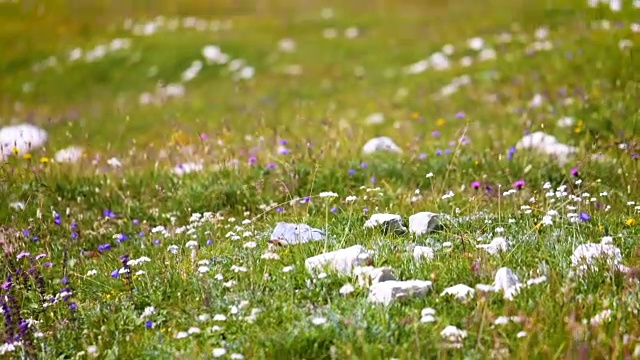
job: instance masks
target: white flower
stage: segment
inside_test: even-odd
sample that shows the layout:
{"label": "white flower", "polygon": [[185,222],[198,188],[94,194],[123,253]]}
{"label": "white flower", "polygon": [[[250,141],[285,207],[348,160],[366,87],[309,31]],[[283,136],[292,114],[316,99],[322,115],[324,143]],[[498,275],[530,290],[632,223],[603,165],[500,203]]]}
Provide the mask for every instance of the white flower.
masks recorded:
{"label": "white flower", "polygon": [[250,241],[243,244],[243,247],[247,249],[251,249],[256,247],[257,245],[258,244],[254,241]]}
{"label": "white flower", "polygon": [[434,176],[434,175],[432,172],[428,172],[430,173],[426,174],[426,178],[430,178]]}
{"label": "white flower", "polygon": [[178,332],[175,336],[175,339],[182,339],[187,337],[190,335],[186,332],[184,331],[180,331],[182,332]]}
{"label": "white flower", "polygon": [[211,317],[207,314],[200,314],[202,315],[198,315],[197,320],[200,322],[205,322],[209,320],[210,318]]}
{"label": "white flower", "polygon": [[285,266],[282,270],[282,272],[287,273],[293,270],[295,268],[292,266]]}
{"label": "white flower", "polygon": [[260,257],[263,259],[275,260],[279,260],[280,258],[278,254],[271,252],[266,252]]}
{"label": "white flower", "polygon": [[357,198],[357,197],[352,195],[351,196],[347,196],[345,199],[345,202],[352,202],[358,199]]}
{"label": "white flower", "polygon": [[338,197],[339,195],[337,193],[333,192],[326,191],[328,192],[322,192],[318,195],[321,197]]}
{"label": "white flower", "polygon": [[345,284],[340,288],[339,293],[342,295],[347,295],[351,293],[356,290],[355,289],[354,286],[350,284]]}
{"label": "white flower", "polygon": [[240,360],[244,359],[244,356],[242,354],[236,353],[234,353],[230,355],[230,358],[233,360]]}
{"label": "white flower", "polygon": [[156,309],[152,306],[148,306],[150,307],[146,307],[140,317],[142,319],[152,315],[156,312]]}
{"label": "white flower", "polygon": [[516,338],[522,338],[527,336],[527,332],[523,331],[519,331],[521,332],[518,332],[516,336],[518,337]]}
{"label": "white flower", "polygon": [[198,268],[198,272],[202,274],[206,273],[210,270],[209,267],[205,266],[199,266]]}
{"label": "white flower", "polygon": [[122,164],[118,158],[113,157],[108,160],[107,159],[107,164],[112,167],[117,168],[121,167],[122,165]]}
{"label": "white flower", "polygon": [[212,356],[215,358],[221,357],[225,355],[227,351],[223,348],[215,348],[212,352]]}
{"label": "white flower", "polygon": [[323,317],[313,317],[311,321],[313,325],[320,326],[318,325],[323,325],[327,323],[327,319]]}
{"label": "white flower", "polygon": [[97,274],[97,270],[93,269],[91,270],[89,270],[86,275],[87,276],[92,276]]}
{"label": "white flower", "polygon": [[202,331],[197,327],[192,327],[188,329],[188,334],[194,334],[199,333]]}
{"label": "white flower", "polygon": [[226,321],[227,317],[225,315],[221,314],[217,314],[213,317],[213,321]]}
{"label": "white flower", "polygon": [[174,254],[178,254],[177,253],[179,249],[180,248],[176,245],[170,245],[169,247],[168,245],[167,251],[168,251]]}

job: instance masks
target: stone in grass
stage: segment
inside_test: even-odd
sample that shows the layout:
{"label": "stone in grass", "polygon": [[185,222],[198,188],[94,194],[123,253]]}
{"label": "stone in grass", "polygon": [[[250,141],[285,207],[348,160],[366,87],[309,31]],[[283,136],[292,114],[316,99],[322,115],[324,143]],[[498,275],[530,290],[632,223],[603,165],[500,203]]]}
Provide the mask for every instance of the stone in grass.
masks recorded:
{"label": "stone in grass", "polygon": [[508,300],[512,300],[519,291],[522,285],[518,277],[510,268],[506,267],[502,267],[496,271],[493,287],[494,287],[495,291],[503,291],[504,298]]}
{"label": "stone in grass", "polygon": [[376,268],[372,266],[358,266],[353,269],[353,273],[357,278],[358,285],[362,287],[369,287],[374,284],[387,281],[396,280],[396,279],[392,272],[392,269],[388,267],[384,267]]}
{"label": "stone in grass", "polygon": [[351,247],[325,253],[305,259],[305,266],[309,272],[321,271],[326,267],[332,269],[341,274],[346,275],[352,272],[355,267],[363,265],[368,265],[372,263],[371,252],[360,245],[355,245]]}
{"label": "stone in grass", "polygon": [[315,241],[320,241],[325,239],[325,233],[319,229],[313,228],[306,224],[302,224],[279,222],[274,229],[270,238],[269,243],[273,244],[286,246],[287,245],[300,244]]}
{"label": "stone in grass", "polygon": [[425,260],[430,261],[428,260],[433,260],[435,256],[434,251],[432,248],[425,246],[415,246],[413,249],[413,256],[415,260],[420,261]]}
{"label": "stone in grass", "polygon": [[401,148],[393,142],[392,138],[386,136],[378,137],[373,138],[366,142],[361,151],[365,154],[371,154],[376,152],[383,151],[395,153],[402,153]]}
{"label": "stone in grass", "polygon": [[577,152],[577,148],[559,142],[556,137],[545,133],[541,131],[538,131],[527,135],[520,139],[516,145],[516,149],[527,149],[535,151],[539,153],[554,157],[555,157],[560,164],[566,163],[569,157],[573,155]]}
{"label": "stone in grass", "polygon": [[84,148],[77,146],[71,146],[57,151],[54,157],[55,162],[62,163],[75,163],[79,161],[82,157],[84,153]]}
{"label": "stone in grass", "polygon": [[414,280],[402,281],[392,280],[376,283],[371,286],[368,298],[370,302],[377,304],[389,305],[394,301],[400,299],[406,299],[425,296],[432,286],[432,282],[423,280]]}
{"label": "stone in grass", "polygon": [[430,212],[419,212],[409,217],[409,229],[410,233],[416,236],[420,236],[425,235],[429,233],[435,229],[440,223],[438,214]]}
{"label": "stone in grass", "polygon": [[407,230],[403,223],[400,215],[394,214],[373,214],[370,219],[365,222],[364,228],[372,228],[381,227],[384,233],[393,232],[399,235],[405,234]]}
{"label": "stone in grass", "polygon": [[475,293],[474,289],[464,284],[458,284],[444,289],[440,296],[454,296],[457,300],[465,301],[473,297]]}
{"label": "stone in grass", "polygon": [[19,154],[23,154],[40,148],[45,144],[48,138],[48,134],[45,130],[33,125],[24,123],[25,124],[11,125],[0,128],[0,160],[5,158],[16,152]]}

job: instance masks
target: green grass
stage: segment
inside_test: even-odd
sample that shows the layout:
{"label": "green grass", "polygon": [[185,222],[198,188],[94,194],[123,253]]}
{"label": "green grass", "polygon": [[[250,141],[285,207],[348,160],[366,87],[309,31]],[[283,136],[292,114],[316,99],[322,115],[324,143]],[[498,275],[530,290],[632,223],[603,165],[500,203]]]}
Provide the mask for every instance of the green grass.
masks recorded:
{"label": "green grass", "polygon": [[[622,358],[640,355],[639,212],[638,128],[640,124],[639,34],[630,31],[639,11],[628,6],[620,13],[588,8],[585,1],[351,1],[347,2],[245,1],[160,1],[144,6],[94,0],[76,3],[51,0],[38,7],[30,2],[0,4],[0,125],[29,121],[49,131],[46,147],[10,157],[0,168],[0,238],[5,254],[2,258],[3,295],[5,321],[0,326],[3,344],[18,332],[19,318],[38,321],[22,333],[20,347],[3,355],[9,358],[84,358],[94,355],[104,359],[211,358],[216,347],[252,359],[577,358]],[[328,277],[314,278],[304,268],[305,258],[358,243],[375,251],[374,265],[392,267],[397,278],[434,281],[428,296],[398,301],[387,307],[370,304],[366,287],[345,296],[338,289],[357,280],[327,270]],[[154,91],[159,83],[175,83],[208,44],[216,44],[233,59],[242,58],[257,71],[252,79],[236,81],[225,66],[205,64],[198,77],[185,84],[186,95],[158,105],[139,104],[140,93]],[[372,213],[396,213],[405,218],[422,210],[446,214],[453,219],[483,213],[468,221],[445,220],[441,229],[420,240],[362,228]],[[597,242],[610,235],[632,273],[623,274],[601,269],[580,278],[571,277],[571,254],[578,245]],[[512,302],[498,294],[477,294],[466,303],[439,295],[447,286],[491,284],[497,268],[510,267],[522,281],[544,275],[548,281],[522,290]],[[263,259],[270,230],[278,221],[301,222],[329,231],[331,240],[276,249],[279,260]],[[580,149],[565,165],[525,150],[507,153],[526,132],[544,131]],[[127,18],[141,24],[160,15],[182,21],[188,16],[233,24],[226,30],[166,29],[149,36],[137,36],[123,26]],[[455,45],[451,69],[408,75],[403,69],[447,45]],[[67,62],[67,53],[76,47],[88,51],[115,38],[131,38],[131,47],[111,53],[94,62]],[[370,137],[390,135],[404,153],[363,155],[360,148]],[[72,144],[85,147],[85,156],[76,164],[52,163],[55,152]],[[466,42],[477,35],[498,52],[496,60],[478,61]],[[439,333],[449,324],[469,332],[460,349],[448,349]],[[502,235],[512,242],[509,251],[493,256],[475,246]],[[548,27],[552,50],[528,54],[537,28]],[[120,255],[151,260],[132,267],[133,276],[111,277],[112,271],[122,268]],[[435,259],[418,263],[406,246],[425,243],[435,249]],[[467,74],[472,82],[446,98],[437,95],[453,78]],[[171,170],[180,163],[203,161],[204,170],[177,177]],[[209,271],[201,275],[186,244],[192,239],[199,243],[196,260],[208,260]],[[113,247],[95,259],[80,255],[82,249],[95,250],[107,242]],[[603,310],[612,310],[610,321],[592,327],[588,321]],[[492,325],[498,316],[524,316],[522,324]],[[436,323],[420,323],[422,308],[436,308]],[[278,41],[293,38],[297,49],[291,53],[278,52]],[[32,67],[53,55],[59,65],[36,72]],[[72,291],[69,299],[42,306],[65,287]],[[381,125],[366,125],[365,118],[379,111],[386,117]],[[283,67],[296,64],[303,68],[300,76],[282,74]],[[556,122],[565,115],[576,119],[575,125],[562,129]],[[590,220],[570,222],[568,213],[589,213]],[[361,33],[354,39],[344,38],[345,29],[356,26]],[[541,225],[549,210],[558,211],[552,225]],[[541,107],[528,106],[535,94],[546,96]],[[201,332],[176,340],[177,333],[198,327]],[[334,40],[322,37],[327,27],[339,30]],[[522,189],[505,195],[520,178],[527,182]],[[610,30],[595,29],[594,22],[610,20]],[[499,44],[499,34],[511,33],[513,42]],[[566,196],[546,195],[564,184]],[[337,198],[318,198],[323,190],[339,193]],[[334,18],[321,18],[325,6],[334,9]],[[193,221],[195,214],[212,213],[208,221]],[[106,165],[113,156],[123,163],[119,169]],[[459,65],[466,55],[475,57],[471,67]],[[619,49],[622,39],[631,40],[635,47]],[[157,311],[143,320],[141,314],[152,305]],[[279,154],[278,145],[285,141],[290,154]],[[327,319],[325,325],[313,325],[316,316]],[[464,134],[471,142],[465,145],[455,143]],[[605,161],[593,160],[594,153],[606,155]],[[170,244],[179,246],[176,255],[168,251]],[[151,230],[163,225],[168,235]],[[252,309],[261,309],[251,322]]]}

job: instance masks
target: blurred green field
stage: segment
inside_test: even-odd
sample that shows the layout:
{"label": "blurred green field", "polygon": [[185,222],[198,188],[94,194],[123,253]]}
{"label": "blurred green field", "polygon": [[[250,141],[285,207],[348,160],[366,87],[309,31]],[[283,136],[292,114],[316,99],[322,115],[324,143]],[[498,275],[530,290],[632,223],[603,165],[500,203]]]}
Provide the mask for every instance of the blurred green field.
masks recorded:
{"label": "blurred green field", "polygon": [[[3,280],[1,292],[0,358],[200,359],[216,357],[238,359],[601,358],[640,359],[640,282],[640,193],[638,160],[640,151],[640,9],[625,1],[622,11],[614,12],[605,3],[593,9],[584,0],[522,1],[491,0],[213,1],[0,0],[0,127],[27,122],[43,127],[50,137],[42,148],[9,154],[0,166],[0,267]],[[328,270],[323,277],[310,276],[303,265],[307,257],[356,244],[375,250],[374,266],[390,266],[399,280],[424,279],[434,283],[426,297],[401,300],[387,307],[371,305],[365,287],[344,294],[341,289],[357,280]],[[371,213],[399,213],[404,219],[420,210],[441,213],[444,225],[425,239],[362,228]],[[522,280],[539,279],[510,302],[498,294],[479,291],[465,302],[440,294],[451,286],[489,284],[499,268],[510,267]],[[615,246],[626,272],[601,268],[585,277],[573,278],[573,252],[582,244]],[[319,243],[271,249],[268,235],[278,221],[303,222],[326,231],[333,237]],[[578,149],[564,161],[514,147],[523,135],[543,131]],[[362,154],[363,144],[374,136],[390,136],[403,152]],[[52,161],[57,151],[70,145],[84,148],[83,158],[75,164]],[[223,64],[207,63],[203,50],[213,44],[229,57]],[[502,236],[508,240],[509,249],[493,255],[480,246]],[[449,325],[468,331],[458,344],[450,344],[441,333]],[[428,261],[412,258],[412,245],[433,246],[434,258]],[[195,61],[202,61],[200,72],[187,82],[182,77]],[[433,324],[423,321],[422,309],[437,309]],[[156,95],[170,90],[185,93],[167,99]]]}

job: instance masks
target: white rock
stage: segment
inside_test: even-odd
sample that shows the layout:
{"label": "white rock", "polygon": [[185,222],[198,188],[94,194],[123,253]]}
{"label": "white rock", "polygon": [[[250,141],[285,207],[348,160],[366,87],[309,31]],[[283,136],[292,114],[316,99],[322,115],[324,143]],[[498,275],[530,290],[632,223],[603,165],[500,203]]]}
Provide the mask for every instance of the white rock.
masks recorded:
{"label": "white rock", "polygon": [[555,157],[560,164],[565,164],[569,157],[577,152],[577,148],[558,142],[557,138],[540,131],[538,131],[523,137],[516,145],[516,149],[527,149],[535,151],[539,153],[554,157]]}
{"label": "white rock", "polygon": [[61,163],[75,163],[79,161],[83,155],[84,151],[82,147],[75,146],[71,146],[57,151],[54,157],[54,161]]}
{"label": "white rock", "polygon": [[24,123],[26,124],[11,125],[0,128],[0,161],[14,152],[14,147],[21,155],[40,148],[45,144],[48,138],[48,134],[45,130],[33,125]]}
{"label": "white rock", "polygon": [[396,153],[403,153],[399,146],[395,144],[391,138],[386,136],[378,137],[373,138],[366,142],[361,151],[365,154],[371,154],[375,152],[382,151],[386,151]]}
{"label": "white rock", "polygon": [[425,235],[434,230],[439,224],[439,215],[435,213],[429,212],[421,212],[414,214],[409,217],[409,229],[410,233],[419,236]]}
{"label": "white rock", "polygon": [[372,266],[358,266],[353,269],[353,274],[357,277],[358,285],[362,287],[369,287],[374,284],[381,282],[387,281],[396,280],[396,279],[392,272],[392,269],[388,267],[384,267],[376,268]]}
{"label": "white rock", "polygon": [[519,279],[515,273],[511,269],[507,267],[502,267],[496,271],[493,285],[496,291],[503,291],[505,299],[512,300],[513,298],[518,292],[522,286]]}
{"label": "white rock", "polygon": [[575,271],[581,274],[596,267],[599,263],[603,263],[613,269],[624,272],[628,271],[628,268],[622,264],[622,256],[619,248],[603,240],[601,243],[590,243],[579,245],[574,251],[571,257],[571,264]]}
{"label": "white rock", "polygon": [[415,246],[413,250],[413,255],[414,259],[418,261],[423,260],[433,260],[435,256],[434,251],[432,248],[425,246]]}
{"label": "white rock", "polygon": [[505,238],[503,237],[496,237],[488,244],[479,244],[475,247],[483,249],[490,254],[494,255],[500,252],[508,250],[508,244]]}
{"label": "white rock", "polygon": [[459,284],[446,288],[439,296],[445,296],[452,295],[457,299],[462,301],[467,300],[472,297],[476,294],[474,289],[464,284]]}
{"label": "white rock", "polygon": [[305,260],[305,265],[309,272],[322,271],[325,266],[341,274],[350,274],[355,266],[367,265],[372,262],[371,256],[371,252],[367,250],[361,245],[354,245],[354,246],[326,253],[311,257]]}
{"label": "white rock", "polygon": [[373,214],[370,219],[365,222],[364,228],[369,228],[382,227],[384,232],[394,232],[400,234],[406,233],[407,228],[403,225],[401,216],[396,214]]}
{"label": "white rock", "polygon": [[373,284],[370,290],[368,299],[372,302],[387,305],[397,299],[403,299],[427,295],[426,294],[432,288],[432,281],[417,280],[401,281],[393,280],[391,281],[386,281]]}

